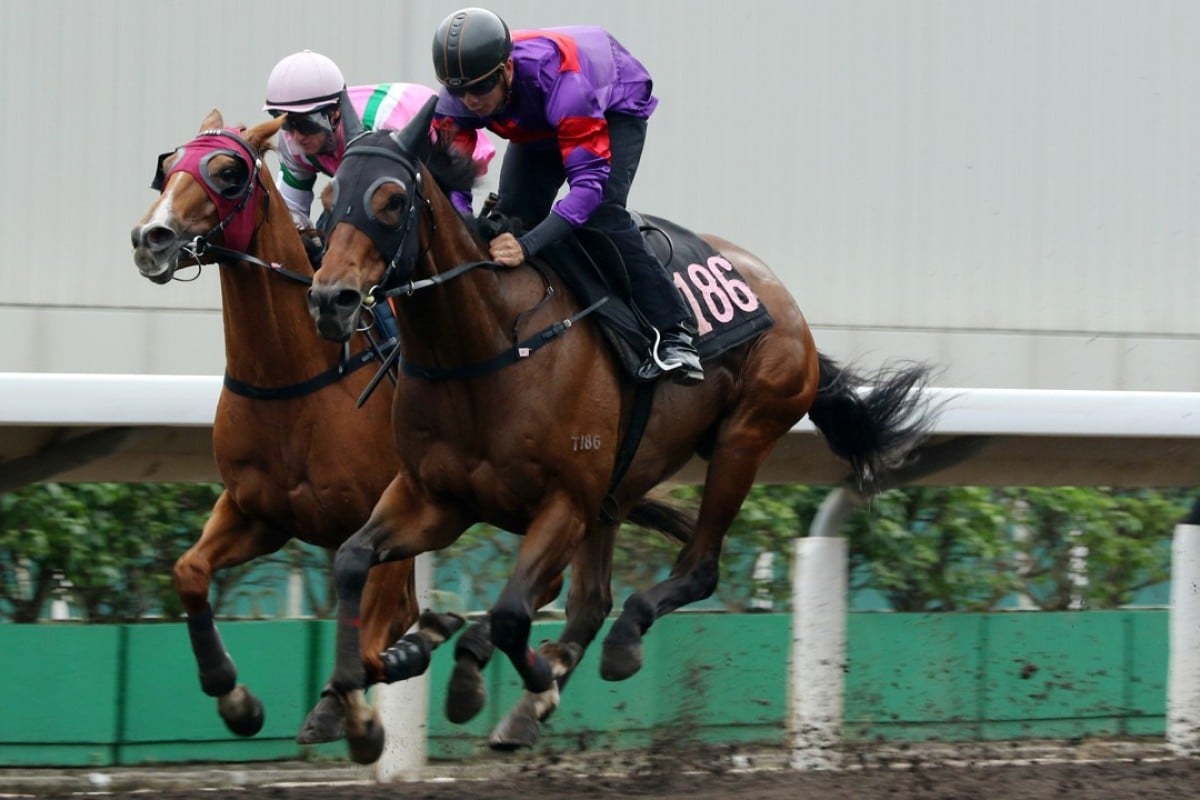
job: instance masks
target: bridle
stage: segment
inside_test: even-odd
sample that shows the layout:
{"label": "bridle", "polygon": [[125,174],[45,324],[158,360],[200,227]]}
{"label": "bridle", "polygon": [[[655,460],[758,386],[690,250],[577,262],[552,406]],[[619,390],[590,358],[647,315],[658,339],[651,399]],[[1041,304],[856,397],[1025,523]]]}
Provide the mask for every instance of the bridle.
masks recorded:
{"label": "bridle", "polygon": [[[265,199],[265,186],[262,180],[262,158],[252,145],[233,129],[210,129],[202,131],[184,146],[159,156],[151,188],[161,192],[172,174],[184,171],[198,181],[222,217],[218,224],[182,247],[181,254],[199,265],[202,257],[210,256],[224,263],[248,262],[305,285],[312,285],[312,277],[290,270],[276,262],[268,262],[246,252],[256,231],[252,200],[261,190]],[[373,361],[385,362],[397,347],[394,339],[379,343],[369,331],[363,331],[369,347],[351,356],[348,341],[337,364],[308,380],[282,387],[260,387],[235,379],[226,372],[223,385],[236,394],[257,399],[284,399],[306,395],[338,381],[343,377]],[[220,186],[214,183],[209,168],[210,161],[220,154],[239,160],[247,169],[246,179],[230,186]],[[177,152],[181,155],[169,169],[164,169],[164,162]],[[220,233],[225,233],[223,246],[211,240]]]}
{"label": "bridle", "polygon": [[[387,263],[379,282],[365,294],[364,303],[368,308],[384,298],[415,291],[411,278],[420,255],[418,228],[422,205],[435,232],[436,224],[432,206],[424,195],[423,177],[419,162],[405,156],[398,132],[372,131],[358,135],[348,143],[334,182],[334,193],[328,217],[326,234],[340,222],[347,222],[366,235]],[[398,185],[408,202],[400,224],[390,226],[372,212],[371,197],[383,186],[390,183]],[[399,165],[402,175],[395,175],[384,168],[388,162]],[[396,289],[407,280],[407,288]]]}
{"label": "bridle", "polygon": [[[257,151],[234,129],[210,129],[202,131],[184,146],[158,156],[155,174],[149,187],[162,192],[170,176],[177,172],[185,172],[197,180],[222,217],[219,223],[204,234],[198,236],[184,248],[187,254],[197,259],[217,246],[210,242],[216,235],[224,233],[224,244],[229,252],[242,252],[249,244],[254,232],[254,218],[243,216],[249,205],[251,199],[262,186],[261,176],[262,160]],[[220,155],[229,156],[241,162],[247,169],[247,178],[231,186],[222,187],[214,184],[208,168],[211,160]],[[180,156],[169,169],[164,169],[165,160],[178,153]]]}

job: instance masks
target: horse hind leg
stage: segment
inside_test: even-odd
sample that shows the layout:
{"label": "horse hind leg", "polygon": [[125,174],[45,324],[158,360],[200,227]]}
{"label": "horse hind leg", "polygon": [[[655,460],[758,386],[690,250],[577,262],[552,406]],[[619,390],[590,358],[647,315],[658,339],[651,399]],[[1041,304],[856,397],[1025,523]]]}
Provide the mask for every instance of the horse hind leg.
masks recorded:
{"label": "horse hind leg", "polygon": [[540,733],[540,726],[558,707],[563,688],[587,647],[594,639],[612,608],[611,581],[613,549],[618,526],[610,524],[587,535],[572,563],[572,584],[567,603],[567,621],[558,641],[541,643],[538,652],[551,666],[555,680],[546,691],[539,693],[525,691],[518,702],[493,730],[487,743],[495,750],[512,750],[535,745]]}
{"label": "horse hind leg", "polygon": [[248,519],[234,506],[227,493],[221,494],[198,541],[179,558],[174,567],[173,576],[177,592],[185,609],[190,642],[198,668],[201,687],[204,693],[217,699],[218,712],[230,731],[239,736],[248,737],[257,734],[264,724],[265,714],[261,701],[245,686],[237,682],[237,671],[219,633],[208,597],[212,576],[218,571],[247,562],[259,556],[278,550],[287,539],[263,524]]}
{"label": "horse hind leg", "polygon": [[600,673],[605,680],[624,680],[639,671],[643,662],[643,636],[656,619],[682,606],[708,597],[715,591],[719,576],[719,558],[724,538],[752,485],[759,468],[771,450],[775,441],[791,426],[782,426],[782,416],[758,424],[729,424],[720,434],[708,467],[695,535],[682,549],[669,577],[644,593],[634,593],[627,599],[621,614],[611,627],[603,645]]}

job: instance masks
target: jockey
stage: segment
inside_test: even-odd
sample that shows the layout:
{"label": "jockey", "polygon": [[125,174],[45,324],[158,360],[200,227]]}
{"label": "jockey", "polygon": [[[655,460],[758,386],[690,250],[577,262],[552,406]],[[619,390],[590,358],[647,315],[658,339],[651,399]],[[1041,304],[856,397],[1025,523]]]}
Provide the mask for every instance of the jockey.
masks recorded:
{"label": "jockey", "polygon": [[[692,317],[663,265],[647,247],[625,203],[643,151],[647,120],[657,105],[648,71],[607,32],[599,27],[569,27],[511,32],[501,17],[481,8],[467,8],[447,16],[436,32],[432,50],[435,70],[441,84],[434,126],[453,135],[464,148],[471,146],[477,130],[484,127],[509,141],[499,180],[498,211],[522,220],[528,230],[519,239],[505,232],[489,243],[492,260],[513,267],[583,224],[603,232],[614,242],[626,264],[634,298],[655,332],[654,343],[637,376],[648,381],[668,373],[678,383],[695,384],[704,376],[692,336]],[[569,188],[561,200],[553,202],[565,179]]]}
{"label": "jockey", "polygon": [[[347,142],[361,132],[376,129],[400,130],[435,92],[420,84],[392,83],[347,87],[342,72],[332,60],[321,54],[305,50],[286,57],[277,63],[268,77],[264,109],[274,116],[286,115],[279,148],[280,168],[277,183],[299,229],[312,229],[310,215],[317,174],[332,176],[341,162]],[[479,175],[485,174],[496,149],[486,137],[478,137],[471,150]],[[460,213],[471,215],[471,195],[456,192],[451,198]]]}

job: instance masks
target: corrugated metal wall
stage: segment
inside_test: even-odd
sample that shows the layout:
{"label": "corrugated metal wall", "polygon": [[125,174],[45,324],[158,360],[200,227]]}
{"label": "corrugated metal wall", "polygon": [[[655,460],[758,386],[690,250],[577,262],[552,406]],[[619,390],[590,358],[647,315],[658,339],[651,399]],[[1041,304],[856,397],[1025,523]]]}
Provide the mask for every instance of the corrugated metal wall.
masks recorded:
{"label": "corrugated metal wall", "polygon": [[[763,256],[797,294],[823,349],[840,358],[922,357],[945,363],[944,385],[1200,389],[1200,326],[1191,307],[1199,292],[1200,167],[1193,146],[1200,138],[1200,5],[1186,0],[847,0],[733,3],[696,0],[535,3],[525,0],[491,5],[517,27],[589,21],[609,26],[652,69],[661,100],[631,204],[732,239]],[[154,198],[147,184],[157,154],[189,138],[208,109],[219,106],[231,121],[258,121],[265,77],[278,57],[307,46],[336,58],[351,82],[432,81],[428,45],[437,22],[459,2],[180,1],[6,2],[0,32],[4,127],[0,278],[0,370],[213,373],[223,366],[217,279],[158,287],[140,278],[132,265],[126,233]]]}

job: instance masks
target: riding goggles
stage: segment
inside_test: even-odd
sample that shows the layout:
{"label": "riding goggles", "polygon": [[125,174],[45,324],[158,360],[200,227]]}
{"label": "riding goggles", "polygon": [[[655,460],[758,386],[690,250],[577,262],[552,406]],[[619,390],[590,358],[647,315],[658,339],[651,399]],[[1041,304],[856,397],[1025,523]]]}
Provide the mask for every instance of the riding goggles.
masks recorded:
{"label": "riding goggles", "polygon": [[504,64],[500,64],[486,75],[468,84],[445,82],[444,84],[447,91],[453,97],[460,98],[468,94],[475,96],[480,96],[490,93],[499,82],[503,74],[502,68]]}
{"label": "riding goggles", "polygon": [[285,114],[285,119],[282,126],[283,131],[298,133],[305,136],[311,136],[322,133],[332,134],[333,126],[330,120],[330,111],[326,109],[304,113],[298,112],[286,112],[272,108],[270,112],[274,118]]}

